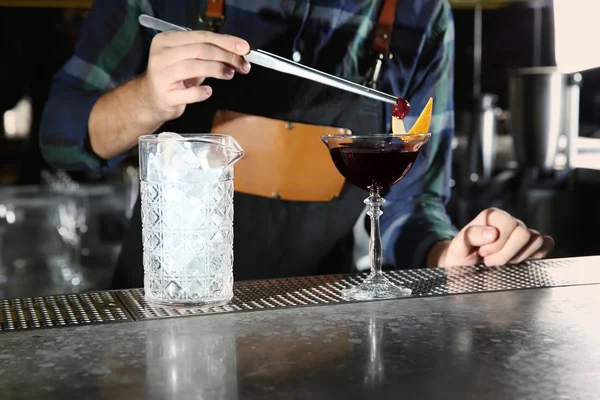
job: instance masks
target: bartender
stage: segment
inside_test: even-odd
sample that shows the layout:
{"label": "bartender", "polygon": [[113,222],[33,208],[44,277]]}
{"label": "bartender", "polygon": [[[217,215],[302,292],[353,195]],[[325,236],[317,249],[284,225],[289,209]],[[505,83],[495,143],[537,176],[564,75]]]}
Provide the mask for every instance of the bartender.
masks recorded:
{"label": "bartender", "polygon": [[[41,150],[49,163],[65,170],[104,170],[115,168],[137,143],[140,136],[162,131],[185,133],[215,132],[250,136],[254,142],[252,162],[236,164],[236,175],[249,175],[268,164],[270,175],[260,176],[261,185],[235,182],[234,275],[237,280],[343,272],[351,270],[352,229],[363,208],[362,201],[368,194],[346,182],[338,186],[338,179],[308,169],[303,180],[294,179],[275,159],[260,156],[273,150],[269,146],[307,149],[290,155],[292,164],[322,165],[330,161],[315,154],[319,134],[345,129],[353,133],[390,132],[391,108],[386,104],[250,64],[243,57],[252,46],[341,77],[368,85],[410,101],[413,112],[404,121],[409,128],[430,97],[435,99],[430,141],[424,146],[411,172],[388,192],[381,223],[384,259],[394,269],[483,264],[490,266],[542,258],[553,246],[552,239],[526,227],[521,221],[498,209],[487,209],[459,231],[452,224],[444,208],[449,195],[452,136],[454,132],[453,88],[454,28],[450,7],[446,0],[179,0],[95,1],[83,26],[76,52],[56,74],[44,112],[40,136]],[[114,288],[143,287],[143,274],[140,203],[138,199],[113,280]],[[139,26],[137,17],[143,12],[179,25],[192,27],[195,31],[159,33]],[[251,119],[252,124],[238,125],[240,115]],[[274,140],[264,140],[260,133],[268,131]]]}

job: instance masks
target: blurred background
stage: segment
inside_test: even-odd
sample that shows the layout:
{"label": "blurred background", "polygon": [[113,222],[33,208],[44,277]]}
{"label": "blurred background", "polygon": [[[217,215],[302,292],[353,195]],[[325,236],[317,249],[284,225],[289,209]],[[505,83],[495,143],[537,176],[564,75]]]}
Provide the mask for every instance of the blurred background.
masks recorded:
{"label": "blurred background", "polygon": [[[600,56],[588,37],[600,15],[600,7],[591,0],[488,1],[452,0],[456,30],[455,91],[456,125],[453,165],[452,196],[448,208],[456,225],[461,227],[484,208],[496,206],[511,212],[531,227],[555,236],[556,246],[552,258],[600,254],[598,236],[600,181],[600,78]],[[102,289],[108,286],[134,201],[138,192],[137,159],[128,160],[115,170],[103,175],[67,173],[50,169],[41,156],[37,142],[38,125],[52,75],[71,55],[91,0],[0,0],[0,214],[0,298],[32,296]]]}

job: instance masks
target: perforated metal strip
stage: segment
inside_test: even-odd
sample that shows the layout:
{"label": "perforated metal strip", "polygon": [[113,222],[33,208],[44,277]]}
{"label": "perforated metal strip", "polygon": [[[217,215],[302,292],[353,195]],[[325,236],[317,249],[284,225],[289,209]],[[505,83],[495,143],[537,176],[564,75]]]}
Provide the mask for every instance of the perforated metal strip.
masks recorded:
{"label": "perforated metal strip", "polygon": [[[517,265],[489,268],[483,266],[461,267],[446,269],[424,269],[404,271],[392,271],[385,273],[393,282],[411,288],[414,297],[547,287],[600,283],[600,257],[559,259],[529,262]],[[340,303],[347,302],[340,297],[340,290],[360,283],[367,274],[332,275],[239,282],[235,283],[233,300],[227,306],[208,308],[177,308],[156,306],[147,304],[142,289],[126,290],[118,292],[123,302],[127,307],[135,320],[141,320],[205,314],[211,314]]]}
{"label": "perforated metal strip", "polygon": [[87,293],[40,297],[0,300],[0,332],[51,327],[101,324],[113,322],[133,320],[114,292],[92,292]]}
{"label": "perforated metal strip", "polygon": [[[210,308],[176,308],[148,305],[144,299],[143,290],[139,289],[110,292],[97,292],[29,298],[0,300],[0,332],[64,326],[77,326],[184,316],[285,308],[342,303],[347,302],[340,297],[340,290],[360,283],[366,274],[332,275],[240,282],[235,283],[233,300],[226,306]],[[548,260],[525,263],[521,265],[488,268],[481,266],[440,269],[426,269],[403,271],[392,271],[385,274],[394,282],[409,287],[414,291],[411,297],[415,297],[506,290],[600,283],[600,256],[594,257]]]}

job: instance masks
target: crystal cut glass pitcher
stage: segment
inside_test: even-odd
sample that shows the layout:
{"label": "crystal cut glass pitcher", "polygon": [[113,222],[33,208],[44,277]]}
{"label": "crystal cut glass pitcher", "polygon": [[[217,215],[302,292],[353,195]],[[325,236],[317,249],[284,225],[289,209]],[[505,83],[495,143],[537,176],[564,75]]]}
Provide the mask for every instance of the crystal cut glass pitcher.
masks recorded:
{"label": "crystal cut glass pitcher", "polygon": [[214,306],[226,304],[233,296],[233,164],[243,156],[243,150],[233,138],[227,135],[162,133],[158,135],[146,135],[139,140],[144,278],[145,297],[147,301],[158,304],[178,306]]}

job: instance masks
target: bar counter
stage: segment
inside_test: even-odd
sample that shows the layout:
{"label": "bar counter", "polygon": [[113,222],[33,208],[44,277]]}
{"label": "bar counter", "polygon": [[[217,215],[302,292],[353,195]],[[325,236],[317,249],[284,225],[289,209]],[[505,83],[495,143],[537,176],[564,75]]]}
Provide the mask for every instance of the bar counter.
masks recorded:
{"label": "bar counter", "polygon": [[[358,277],[338,276],[238,283],[234,300],[228,308],[185,312],[158,309],[145,305],[139,291],[91,293],[78,299],[70,297],[1,300],[0,325],[0,398],[5,399],[289,399],[379,399],[396,398],[419,399],[598,399],[600,395],[600,341],[598,315],[600,307],[600,256],[546,261],[496,268],[469,267],[446,270],[403,271],[390,276],[413,286],[414,296],[403,299],[346,304],[337,296],[340,288]],[[305,304],[295,304],[288,298],[303,299]]]}

